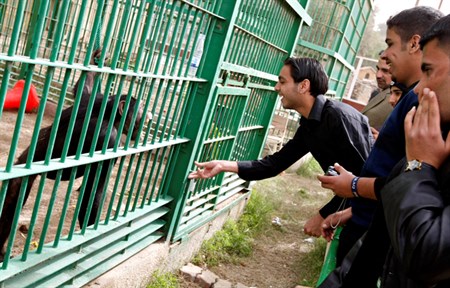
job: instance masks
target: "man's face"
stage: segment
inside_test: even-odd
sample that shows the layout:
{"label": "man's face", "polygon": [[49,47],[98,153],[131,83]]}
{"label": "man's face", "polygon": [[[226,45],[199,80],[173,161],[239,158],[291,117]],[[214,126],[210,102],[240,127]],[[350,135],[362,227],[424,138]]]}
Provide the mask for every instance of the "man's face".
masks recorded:
{"label": "man's face", "polygon": [[378,61],[376,68],[377,68],[376,79],[377,77],[377,84],[379,88],[383,90],[388,88],[392,82],[391,75],[389,71],[389,65],[387,64],[385,59],[380,58]]}
{"label": "man's face", "polygon": [[390,67],[390,72],[394,80],[398,82],[406,84],[405,79],[410,71],[409,72],[406,64],[410,59],[408,51],[406,48],[406,43],[402,43],[400,36],[392,29],[387,29],[385,41],[388,47],[387,47],[381,57],[385,57],[387,63]]}
{"label": "man's face", "polygon": [[450,123],[450,60],[449,53],[446,49],[439,46],[439,42],[437,39],[433,39],[423,47],[422,70],[422,76],[419,83],[414,90],[419,96],[419,100],[423,97],[423,88],[428,88],[435,92],[439,105],[440,114],[442,123]]}
{"label": "man's face", "polygon": [[291,65],[284,65],[281,70],[279,75],[279,79],[275,87],[275,91],[278,93],[281,98],[281,103],[285,109],[295,109],[300,97],[299,92],[300,86],[299,88],[300,83],[295,83],[291,75]]}

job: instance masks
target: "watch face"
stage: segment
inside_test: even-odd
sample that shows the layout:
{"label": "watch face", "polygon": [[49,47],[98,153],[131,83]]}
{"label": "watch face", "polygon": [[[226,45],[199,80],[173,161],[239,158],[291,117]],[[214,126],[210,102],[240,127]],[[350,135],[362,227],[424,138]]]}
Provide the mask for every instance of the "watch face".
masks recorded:
{"label": "watch face", "polygon": [[421,165],[422,163],[420,161],[416,160],[411,160],[410,162],[409,160],[406,168],[405,171],[419,170],[421,169]]}

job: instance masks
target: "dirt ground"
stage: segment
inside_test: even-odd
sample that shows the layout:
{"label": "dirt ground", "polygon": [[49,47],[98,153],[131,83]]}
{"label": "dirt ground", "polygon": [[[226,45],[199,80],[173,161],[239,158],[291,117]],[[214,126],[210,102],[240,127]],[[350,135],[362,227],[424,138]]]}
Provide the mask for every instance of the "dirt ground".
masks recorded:
{"label": "dirt ground", "polygon": [[[313,248],[315,239],[303,233],[303,225],[310,216],[317,212],[320,207],[330,199],[331,193],[321,187],[319,181],[314,178],[307,178],[299,176],[294,173],[285,173],[274,178],[258,181],[254,188],[259,192],[265,194],[271,194],[277,204],[272,218],[279,217],[281,226],[273,225],[267,233],[255,239],[255,246],[253,255],[244,259],[237,265],[228,264],[208,268],[222,278],[233,283],[241,283],[249,287],[268,288],[292,288],[308,277],[302,269],[300,264],[308,252]],[[182,287],[199,287],[193,284],[183,281]]]}

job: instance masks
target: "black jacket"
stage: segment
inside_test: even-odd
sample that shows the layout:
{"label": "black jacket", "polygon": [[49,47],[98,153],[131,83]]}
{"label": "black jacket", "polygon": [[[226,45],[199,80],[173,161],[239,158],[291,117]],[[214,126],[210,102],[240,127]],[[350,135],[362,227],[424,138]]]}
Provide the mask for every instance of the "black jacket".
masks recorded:
{"label": "black jacket", "polygon": [[[238,162],[239,176],[245,180],[258,180],[276,176],[309,152],[310,152],[319,163],[322,169],[326,171],[327,167],[337,162],[358,176],[373,144],[373,138],[367,118],[349,105],[341,102],[326,99],[323,95],[317,96],[308,118],[302,117],[300,121],[300,125],[294,137],[279,151],[260,160]],[[336,195],[319,213],[324,217],[335,212],[341,202]]]}
{"label": "black jacket", "polygon": [[397,166],[391,175],[398,175],[390,181],[380,193],[386,222],[390,224],[386,226],[391,242],[391,246],[386,261],[382,279],[382,287],[450,287],[450,158],[438,171],[429,165],[423,165],[421,170],[404,172],[405,162]]}

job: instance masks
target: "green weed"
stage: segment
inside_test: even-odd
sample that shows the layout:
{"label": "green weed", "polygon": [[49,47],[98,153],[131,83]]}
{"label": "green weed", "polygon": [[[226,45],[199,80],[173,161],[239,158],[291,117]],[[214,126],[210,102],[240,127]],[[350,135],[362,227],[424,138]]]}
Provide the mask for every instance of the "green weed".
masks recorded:
{"label": "green weed", "polygon": [[172,273],[166,272],[168,273],[164,273],[158,270],[152,274],[151,281],[147,286],[146,288],[179,288],[180,286],[177,276]]}
{"label": "green weed", "polygon": [[273,210],[273,207],[268,199],[255,191],[252,194],[243,214],[237,222],[232,220],[227,221],[222,230],[217,232],[213,237],[203,243],[199,252],[193,259],[194,264],[199,265],[216,266],[221,263],[237,263],[240,258],[250,256],[252,252],[254,237],[266,229],[270,222],[270,214]]}

